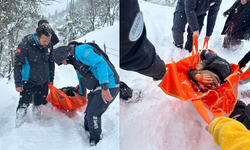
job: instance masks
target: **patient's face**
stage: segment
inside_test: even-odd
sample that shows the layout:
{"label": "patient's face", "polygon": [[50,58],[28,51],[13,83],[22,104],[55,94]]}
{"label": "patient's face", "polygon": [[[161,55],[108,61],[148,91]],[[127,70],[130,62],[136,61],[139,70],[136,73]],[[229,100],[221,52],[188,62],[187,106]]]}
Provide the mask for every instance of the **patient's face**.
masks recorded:
{"label": "patient's face", "polygon": [[67,89],[65,89],[61,90],[65,93],[67,92]]}
{"label": "patient's face", "polygon": [[67,59],[66,59],[62,61],[62,64],[67,65]]}

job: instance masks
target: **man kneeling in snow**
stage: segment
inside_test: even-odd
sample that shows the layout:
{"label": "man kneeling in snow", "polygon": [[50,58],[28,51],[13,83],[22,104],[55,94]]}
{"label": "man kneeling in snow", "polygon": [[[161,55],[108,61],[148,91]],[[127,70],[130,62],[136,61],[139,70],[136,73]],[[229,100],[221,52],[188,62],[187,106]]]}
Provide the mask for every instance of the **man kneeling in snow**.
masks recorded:
{"label": "man kneeling in snow", "polygon": [[215,54],[208,50],[204,50],[202,53],[201,57],[202,63],[196,65],[196,70],[190,69],[188,73],[189,78],[194,82],[195,82],[197,86],[197,90],[201,92],[205,92],[211,89],[213,90],[217,88],[226,81],[224,81],[231,73],[231,68],[229,63],[224,59]]}

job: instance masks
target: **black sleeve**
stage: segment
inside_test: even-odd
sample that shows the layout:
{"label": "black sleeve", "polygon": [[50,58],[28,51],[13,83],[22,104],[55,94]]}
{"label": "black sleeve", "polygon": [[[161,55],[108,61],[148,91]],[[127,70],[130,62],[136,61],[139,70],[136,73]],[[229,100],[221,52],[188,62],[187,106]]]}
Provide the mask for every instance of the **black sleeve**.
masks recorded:
{"label": "black sleeve", "polygon": [[57,36],[51,27],[52,34],[51,39],[52,44],[53,42],[53,46],[57,44],[59,41],[58,37]]}
{"label": "black sleeve", "polygon": [[238,3],[242,0],[236,0],[234,4],[227,10],[222,14],[225,16],[225,17],[231,13],[233,11],[235,11],[233,10],[237,7],[235,6],[239,4]]}
{"label": "black sleeve", "polygon": [[198,72],[196,70],[192,69],[190,69],[187,74],[190,80],[191,80],[196,83],[198,82],[195,80],[195,76]]}
{"label": "black sleeve", "polygon": [[14,77],[16,89],[18,87],[22,87],[22,75],[21,73],[23,68],[22,65],[25,65],[25,61],[27,58],[27,53],[26,49],[23,44],[24,43],[20,43],[18,46],[17,51],[15,57],[14,72]]}
{"label": "black sleeve", "polygon": [[55,63],[53,57],[53,52],[52,54],[53,48],[53,46],[51,46],[52,48],[52,50],[50,54],[49,63],[49,76],[50,74],[49,78],[50,77],[49,81],[52,82],[53,82],[54,78],[54,77]]}
{"label": "black sleeve", "polygon": [[195,10],[196,6],[197,0],[184,0],[185,12],[187,19],[187,21],[192,31],[196,31],[199,30],[199,26]]}
{"label": "black sleeve", "polygon": [[240,70],[242,67],[243,67],[249,62],[250,58],[250,51],[238,62]]}
{"label": "black sleeve", "polygon": [[217,0],[219,1],[216,1],[214,5],[209,9],[207,20],[207,29],[206,36],[211,36],[214,28],[218,13],[218,11],[219,11],[222,0]]}
{"label": "black sleeve", "polygon": [[164,61],[156,54],[155,49],[155,48],[151,42],[147,39],[146,34],[146,29],[144,25],[142,28],[142,32],[138,39],[134,41],[129,38],[130,31],[136,17],[140,12],[139,5],[137,1],[138,0],[131,0],[127,1],[123,0],[124,1],[120,1],[120,7],[121,5],[120,12],[121,12],[120,17],[120,67],[123,69],[137,72],[147,76],[152,77],[157,80],[162,78],[165,74],[166,70]]}

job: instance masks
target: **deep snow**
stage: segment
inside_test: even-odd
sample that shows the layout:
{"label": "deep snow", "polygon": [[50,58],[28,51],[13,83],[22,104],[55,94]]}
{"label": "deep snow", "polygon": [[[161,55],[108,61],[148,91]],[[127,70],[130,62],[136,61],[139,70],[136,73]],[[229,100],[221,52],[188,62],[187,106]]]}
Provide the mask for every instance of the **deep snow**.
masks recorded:
{"label": "deep snow", "polygon": [[[121,80],[124,81],[135,90],[141,90],[143,93],[142,101],[134,104],[126,104],[121,101],[120,106],[120,150],[137,150],[141,149],[146,150],[217,150],[221,149],[213,142],[213,137],[204,129],[207,125],[195,109],[191,102],[185,102],[167,95],[158,87],[159,81],[155,82],[150,78],[137,73],[120,69]],[[159,56],[167,63],[172,62],[173,53],[177,53],[184,58],[184,53],[174,47],[172,36],[173,13],[175,8],[166,6],[162,6],[145,2],[146,1],[139,0],[140,8],[143,14],[149,40],[153,43]],[[223,48],[222,44],[224,36],[220,34],[223,28],[226,18],[221,14],[226,10],[236,1],[234,0],[223,0],[221,6],[214,31],[209,42],[209,48],[215,51],[218,55],[227,59],[231,63],[236,63],[248,52],[250,44],[249,41],[244,41],[244,44],[236,48],[228,50]],[[206,30],[206,19],[205,17],[204,25],[199,38],[199,49],[201,49],[204,41]],[[249,84],[239,86],[239,93],[250,88]],[[247,98],[243,99],[248,103],[250,102]],[[185,32],[184,36],[185,40],[187,35]]]}
{"label": "deep snow", "polygon": [[[6,78],[0,80],[0,127],[0,150],[58,150],[96,149],[101,150],[99,149],[107,150],[105,149],[115,150],[119,149],[119,94],[117,97],[104,114],[102,118],[103,130],[103,138],[96,147],[90,147],[88,137],[84,130],[80,125],[83,121],[85,107],[82,108],[75,111],[69,112],[62,111],[51,106],[50,104],[42,107],[42,117],[41,121],[32,122],[32,113],[30,107],[27,114],[26,121],[20,128],[15,128],[15,113],[19,98],[19,93],[16,92],[13,78],[9,82]],[[118,38],[119,25],[105,28],[92,32],[77,40],[83,42],[86,40],[90,42],[94,40],[102,49],[104,43],[106,44],[108,56],[119,72],[119,50],[118,52],[119,44]],[[66,86],[76,86],[78,83],[76,73],[73,67],[69,65],[65,66],[57,66],[56,64],[54,86],[58,88]]]}

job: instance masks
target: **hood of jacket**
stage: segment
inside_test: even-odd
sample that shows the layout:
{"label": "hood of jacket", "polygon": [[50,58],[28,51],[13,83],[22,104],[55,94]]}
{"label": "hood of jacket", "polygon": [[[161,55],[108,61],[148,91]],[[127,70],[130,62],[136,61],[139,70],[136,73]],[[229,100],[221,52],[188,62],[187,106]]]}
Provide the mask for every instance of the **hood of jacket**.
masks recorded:
{"label": "hood of jacket", "polygon": [[53,53],[54,61],[59,65],[61,65],[63,60],[64,60],[68,57],[74,55],[74,51],[75,47],[71,45],[67,46],[62,46],[55,49],[54,49]]}

